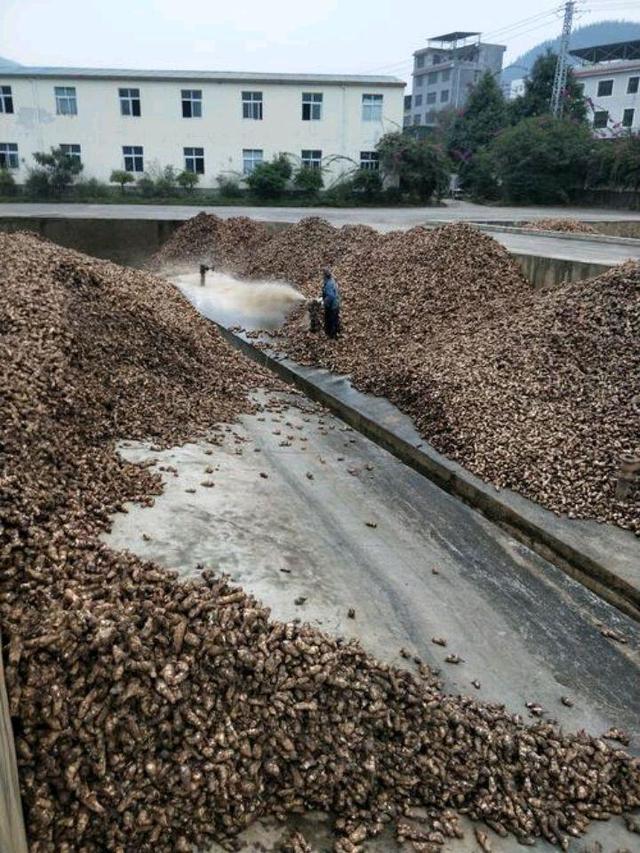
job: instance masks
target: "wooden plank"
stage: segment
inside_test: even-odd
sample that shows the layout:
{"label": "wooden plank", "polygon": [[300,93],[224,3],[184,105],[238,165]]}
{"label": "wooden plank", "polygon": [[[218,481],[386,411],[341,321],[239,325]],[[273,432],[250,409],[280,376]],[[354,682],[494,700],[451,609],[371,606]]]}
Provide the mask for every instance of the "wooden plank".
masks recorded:
{"label": "wooden plank", "polygon": [[1,853],[27,853],[27,845],[22,810],[12,727],[9,712],[9,708],[3,669],[2,655],[0,653],[0,849]]}

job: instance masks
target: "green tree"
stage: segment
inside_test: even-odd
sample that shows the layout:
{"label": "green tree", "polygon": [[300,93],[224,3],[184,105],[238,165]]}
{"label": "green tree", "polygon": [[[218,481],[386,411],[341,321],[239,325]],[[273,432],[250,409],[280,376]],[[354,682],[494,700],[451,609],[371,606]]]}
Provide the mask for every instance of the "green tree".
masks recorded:
{"label": "green tree", "polygon": [[177,175],[177,182],[180,187],[188,193],[192,193],[199,182],[199,176],[196,172],[184,170]]}
{"label": "green tree", "polygon": [[526,119],[503,131],[490,147],[489,151],[502,192],[507,201],[519,203],[536,203],[567,202],[573,189],[584,185],[594,141],[590,131],[586,125],[549,116],[540,116]]}
{"label": "green tree", "polygon": [[252,193],[262,199],[272,199],[280,197],[284,192],[293,170],[290,162],[286,155],[281,153],[270,162],[258,164],[247,177],[246,182]]}
{"label": "green tree", "polygon": [[8,169],[0,169],[0,196],[14,196],[17,192],[17,186],[14,177]]}
{"label": "green tree", "polygon": [[352,188],[355,195],[368,202],[373,201],[380,196],[383,188],[383,182],[379,171],[364,169],[359,169],[354,175],[352,179]]}
{"label": "green tree", "polygon": [[55,196],[60,196],[72,184],[74,179],[82,171],[83,166],[79,159],[64,152],[61,147],[51,148],[49,153],[41,152],[34,152],[33,156],[40,169],[33,169],[30,176],[32,188],[39,187],[39,194]]}
{"label": "green tree", "polygon": [[610,182],[615,186],[621,189],[632,189],[637,191],[640,186],[640,137],[636,134],[628,134],[615,142],[613,146],[608,140],[601,140],[599,144],[612,146],[614,151],[610,174]]}
{"label": "green tree", "polygon": [[296,172],[294,179],[294,186],[299,190],[309,195],[315,195],[323,188],[324,182],[323,176],[321,168],[314,168],[304,165]]}
{"label": "green tree", "polygon": [[376,149],[380,157],[380,163],[383,173],[399,183],[400,189],[411,194],[421,201],[428,201],[434,196],[439,198],[445,192],[449,182],[449,164],[441,147],[434,144],[427,139],[419,139],[411,135],[393,131],[383,136],[377,144]]}
{"label": "green tree", "polygon": [[[525,93],[510,103],[509,107],[512,123],[516,123],[524,118],[550,114],[551,108],[551,99],[557,59],[556,54],[549,50],[536,59],[529,77],[525,81]],[[576,80],[571,68],[569,68],[563,99],[564,108],[562,117],[581,122],[586,120],[587,108],[581,87]]]}
{"label": "green tree", "polygon": [[119,184],[121,189],[121,193],[124,194],[125,185],[135,182],[133,174],[127,171],[118,169],[112,171],[109,179],[111,183]]}
{"label": "green tree", "polygon": [[492,73],[487,71],[472,89],[464,109],[451,124],[448,139],[448,149],[453,160],[465,163],[478,151],[492,142],[500,131],[508,125],[507,108],[504,96]]}

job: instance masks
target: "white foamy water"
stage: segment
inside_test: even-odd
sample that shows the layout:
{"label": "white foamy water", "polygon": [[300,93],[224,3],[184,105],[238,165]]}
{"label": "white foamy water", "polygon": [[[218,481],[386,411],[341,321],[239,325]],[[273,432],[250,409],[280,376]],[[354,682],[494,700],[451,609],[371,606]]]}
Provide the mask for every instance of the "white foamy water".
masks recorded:
{"label": "white foamy water", "polygon": [[275,329],[281,326],[291,311],[306,299],[298,290],[286,282],[272,281],[245,281],[222,272],[213,271],[206,274],[205,287],[201,286],[199,273],[194,273],[172,276],[172,280],[200,313],[204,316],[228,327],[238,326],[248,330],[257,329]]}

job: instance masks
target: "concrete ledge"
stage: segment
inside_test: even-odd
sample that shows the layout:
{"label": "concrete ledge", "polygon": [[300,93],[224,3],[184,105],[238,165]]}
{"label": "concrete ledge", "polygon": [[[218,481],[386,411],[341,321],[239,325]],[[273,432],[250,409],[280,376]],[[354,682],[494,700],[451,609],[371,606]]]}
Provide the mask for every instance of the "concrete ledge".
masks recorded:
{"label": "concrete ledge", "polygon": [[457,496],[509,531],[515,537],[566,572],[582,582],[598,595],[629,615],[640,620],[640,538],[613,526],[559,517],[516,493],[492,487],[456,463],[441,455],[420,436],[410,419],[386,400],[361,393],[353,388],[347,378],[320,369],[303,366],[267,350],[257,348],[242,335],[219,326],[223,337],[233,346],[328,408],[343,420],[450,493]]}

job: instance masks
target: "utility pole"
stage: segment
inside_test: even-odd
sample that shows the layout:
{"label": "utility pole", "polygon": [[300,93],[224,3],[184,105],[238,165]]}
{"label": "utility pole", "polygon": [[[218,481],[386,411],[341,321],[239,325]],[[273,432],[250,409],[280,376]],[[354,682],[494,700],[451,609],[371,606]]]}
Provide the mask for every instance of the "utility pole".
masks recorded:
{"label": "utility pole", "polygon": [[573,19],[574,10],[576,5],[575,0],[567,0],[565,7],[563,24],[553,85],[551,100],[551,111],[554,116],[560,118],[563,112],[564,102],[563,96],[566,85],[568,65],[568,51]]}

